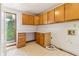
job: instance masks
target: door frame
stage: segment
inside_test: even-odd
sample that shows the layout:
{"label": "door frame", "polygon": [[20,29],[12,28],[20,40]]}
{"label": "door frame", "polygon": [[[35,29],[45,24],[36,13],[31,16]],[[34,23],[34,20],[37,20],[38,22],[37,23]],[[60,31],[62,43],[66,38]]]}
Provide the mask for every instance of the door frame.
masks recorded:
{"label": "door frame", "polygon": [[[17,18],[16,17],[17,17],[16,13],[10,12],[4,12],[4,24],[5,30],[4,28],[5,34],[5,39],[7,46],[11,46],[16,44],[16,40],[17,30]],[[6,41],[7,37],[6,35],[7,35],[6,31],[7,25],[6,27],[6,22],[5,17],[6,19],[6,13],[13,14],[15,15],[15,33],[16,33],[15,36],[15,42],[8,44],[7,43],[7,39]]]}

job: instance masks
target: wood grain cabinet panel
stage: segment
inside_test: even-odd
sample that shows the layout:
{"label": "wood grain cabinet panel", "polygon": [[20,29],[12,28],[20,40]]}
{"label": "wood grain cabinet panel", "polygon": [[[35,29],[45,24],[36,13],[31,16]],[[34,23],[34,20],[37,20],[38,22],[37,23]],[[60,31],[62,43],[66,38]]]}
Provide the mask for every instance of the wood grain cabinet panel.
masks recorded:
{"label": "wood grain cabinet panel", "polygon": [[31,25],[34,25],[34,16],[31,16]]}
{"label": "wood grain cabinet panel", "polygon": [[44,47],[44,37],[43,33],[40,33],[40,42],[39,40],[40,43],[39,44]]}
{"label": "wood grain cabinet panel", "polygon": [[65,4],[65,19],[66,21],[79,19],[79,3],[69,3]]}
{"label": "wood grain cabinet panel", "polygon": [[31,15],[29,15],[29,22],[28,20],[29,25],[34,25],[34,17]]}
{"label": "wood grain cabinet panel", "polygon": [[43,24],[47,24],[47,12],[43,13],[43,20],[42,18]]}
{"label": "wood grain cabinet panel", "polygon": [[51,33],[50,32],[46,33],[40,33],[36,32],[35,34],[36,42],[43,47],[49,46],[51,43]]}
{"label": "wood grain cabinet panel", "polygon": [[34,25],[34,17],[32,15],[22,14],[22,24],[25,25]]}
{"label": "wood grain cabinet panel", "polygon": [[27,14],[22,14],[22,24],[24,25],[28,25],[29,23],[29,18]]}
{"label": "wood grain cabinet panel", "polygon": [[54,23],[54,10],[50,10],[52,11],[48,11],[47,16],[47,24],[51,24]]}
{"label": "wood grain cabinet panel", "polygon": [[35,35],[36,42],[40,45],[44,47],[44,37],[43,33],[36,32]]}
{"label": "wood grain cabinet panel", "polygon": [[17,48],[20,48],[25,46],[26,42],[26,33],[18,33],[18,37]]}
{"label": "wood grain cabinet panel", "polygon": [[44,46],[50,46],[51,42],[51,33],[49,31],[48,33],[44,33]]}
{"label": "wood grain cabinet panel", "polygon": [[38,15],[40,16],[40,19],[39,24],[42,25],[43,23],[43,14]]}
{"label": "wood grain cabinet panel", "polygon": [[40,20],[39,16],[34,16],[34,25],[39,25],[39,18]]}
{"label": "wood grain cabinet panel", "polygon": [[56,8],[55,9],[55,22],[63,22],[64,20],[64,16],[65,12],[64,8],[65,10],[64,5],[62,5]]}
{"label": "wood grain cabinet panel", "polygon": [[38,44],[40,44],[40,33],[37,33],[36,31],[35,35],[35,39]]}

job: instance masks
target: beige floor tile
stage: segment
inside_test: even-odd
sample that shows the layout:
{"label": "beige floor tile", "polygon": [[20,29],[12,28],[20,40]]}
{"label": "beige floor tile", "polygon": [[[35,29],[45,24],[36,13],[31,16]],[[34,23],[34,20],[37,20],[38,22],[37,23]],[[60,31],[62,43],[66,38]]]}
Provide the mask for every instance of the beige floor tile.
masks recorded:
{"label": "beige floor tile", "polygon": [[49,50],[45,48],[41,47],[41,46],[34,42],[29,42],[31,43],[27,43],[25,47],[21,48],[16,48],[15,46],[9,47],[7,49],[7,56],[73,56],[70,54],[55,48],[51,50]]}

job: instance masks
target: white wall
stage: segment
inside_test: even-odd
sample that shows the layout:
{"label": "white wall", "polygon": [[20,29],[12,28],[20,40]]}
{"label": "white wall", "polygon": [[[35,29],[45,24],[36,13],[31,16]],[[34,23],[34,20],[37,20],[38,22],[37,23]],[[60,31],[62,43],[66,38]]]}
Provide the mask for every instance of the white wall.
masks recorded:
{"label": "white wall", "polygon": [[[2,10],[3,8],[3,13],[6,12],[15,13],[17,17],[16,18],[16,23],[17,21],[16,26],[16,31],[17,33],[16,32],[17,37],[19,36],[17,34],[23,32],[28,33],[35,32],[36,30],[36,26],[30,25],[22,25],[22,14],[21,16],[22,12],[20,11],[14,10],[3,6]],[[29,38],[28,41],[31,40],[33,40]],[[31,36],[32,38],[34,37],[32,36]],[[3,17],[4,19],[4,16]],[[28,34],[27,33],[27,35],[28,35]],[[30,35],[31,35],[31,34],[30,33]],[[34,35],[34,34],[33,33],[33,35]]]}
{"label": "white wall", "polygon": [[30,25],[22,25],[22,12],[18,12],[18,13],[17,17],[18,15],[17,23],[17,28],[18,32],[35,32],[36,30],[36,26]]}
{"label": "white wall", "polygon": [[0,5],[0,56],[1,54],[1,3]]}
{"label": "white wall", "polygon": [[21,16],[22,12],[20,11],[11,9],[3,6],[3,12],[6,12],[15,13],[17,17],[16,16],[16,20],[17,24],[16,23],[17,27],[17,31],[20,32],[35,32],[36,30],[36,26],[30,25],[22,25],[22,14]]}
{"label": "white wall", "polygon": [[[41,25],[37,27],[37,31],[40,32],[51,32],[52,34],[52,39],[53,37],[52,42],[52,44],[56,45],[58,47],[68,51],[77,55],[79,55],[79,21],[77,21],[73,22],[61,23],[49,25]],[[69,36],[67,31],[69,30],[67,29],[75,29],[76,33],[77,34],[73,36]]]}
{"label": "white wall", "polygon": [[4,13],[2,12],[3,10],[2,9],[2,5],[0,5],[0,9],[1,7],[0,12],[0,17],[1,15],[0,19],[1,17],[0,22],[0,35],[1,33],[0,37],[1,41],[0,40],[1,46],[1,55],[6,55],[6,49],[5,51],[6,48],[6,44],[5,46],[6,43],[5,38],[5,34],[4,30],[5,28],[4,24],[4,20],[3,16],[4,18]]}

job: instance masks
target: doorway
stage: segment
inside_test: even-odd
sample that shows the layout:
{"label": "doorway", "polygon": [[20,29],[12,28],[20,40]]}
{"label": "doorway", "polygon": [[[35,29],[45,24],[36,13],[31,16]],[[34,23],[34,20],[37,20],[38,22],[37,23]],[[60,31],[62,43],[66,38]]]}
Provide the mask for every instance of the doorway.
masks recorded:
{"label": "doorway", "polygon": [[8,12],[5,12],[5,31],[6,43],[7,45],[11,45],[16,42],[16,14]]}

